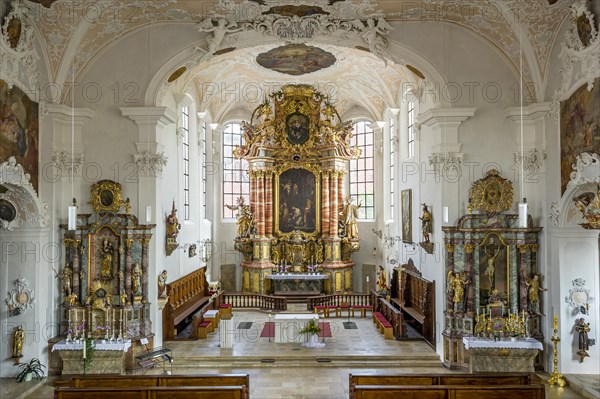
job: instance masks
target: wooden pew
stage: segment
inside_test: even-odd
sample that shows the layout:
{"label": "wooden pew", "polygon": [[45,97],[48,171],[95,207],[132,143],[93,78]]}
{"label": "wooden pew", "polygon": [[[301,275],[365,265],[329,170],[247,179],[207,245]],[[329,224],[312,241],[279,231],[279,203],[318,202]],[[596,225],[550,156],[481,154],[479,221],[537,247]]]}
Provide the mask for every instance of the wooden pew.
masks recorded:
{"label": "wooden pew", "polygon": [[[193,317],[196,322],[200,322],[202,314],[205,311],[219,306],[219,301],[211,302],[208,293],[208,286],[205,274],[205,268],[203,267],[166,285],[169,299],[163,310],[163,339],[174,339],[178,332],[186,326],[185,320]],[[195,335],[196,331],[192,333]]]}
{"label": "wooden pew", "polygon": [[216,398],[223,399],[243,399],[247,397],[247,388],[244,386],[181,386],[176,387],[166,386],[168,387],[135,387],[123,388],[109,387],[103,388],[99,387],[87,388],[56,388],[54,398],[57,399],[104,399],[108,398],[129,399],[212,399]]}
{"label": "wooden pew", "polygon": [[414,265],[411,258],[408,263],[398,268],[394,269],[392,276],[391,302],[399,309],[403,312],[404,319],[412,321],[420,326],[416,327],[429,344],[435,348],[435,281],[429,281],[423,278],[421,274]]}
{"label": "wooden pew", "polygon": [[507,385],[485,386],[445,385],[430,386],[422,385],[355,385],[355,399],[395,399],[399,398],[406,399],[545,399],[545,390],[544,385],[538,384],[532,385]]}
{"label": "wooden pew", "polygon": [[249,389],[250,383],[248,374],[195,374],[193,375],[112,375],[108,376],[102,375],[92,375],[71,377],[69,386],[73,388],[108,387],[154,386],[233,386],[244,385]]}
{"label": "wooden pew", "polygon": [[426,386],[441,385],[482,386],[513,385],[531,385],[535,383],[541,383],[540,378],[531,373],[504,373],[500,374],[492,373],[471,374],[459,373],[453,373],[449,374],[394,374],[390,375],[382,374],[349,374],[349,387],[350,399],[354,398],[355,387],[358,385],[376,385],[380,386],[389,385],[409,385],[413,386],[420,385]]}
{"label": "wooden pew", "polygon": [[379,307],[380,311],[389,322],[391,324],[393,337],[394,339],[398,339],[406,336],[406,329],[403,323],[403,316],[401,311],[397,309],[389,302],[380,296],[379,301],[380,305]]}

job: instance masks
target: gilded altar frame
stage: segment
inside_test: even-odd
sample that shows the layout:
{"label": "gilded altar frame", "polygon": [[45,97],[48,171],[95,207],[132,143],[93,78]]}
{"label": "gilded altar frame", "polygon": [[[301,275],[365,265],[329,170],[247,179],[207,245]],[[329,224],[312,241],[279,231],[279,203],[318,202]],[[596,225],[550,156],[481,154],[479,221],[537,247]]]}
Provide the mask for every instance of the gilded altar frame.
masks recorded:
{"label": "gilded altar frame", "polygon": [[[274,186],[274,233],[281,239],[289,239],[295,230],[300,230],[304,236],[317,238],[321,231],[321,188],[320,184],[321,174],[321,168],[317,165],[313,165],[309,163],[295,164],[284,163],[275,167]],[[300,198],[300,202],[304,202],[311,198],[314,205],[314,230],[310,231],[300,228],[294,228],[293,226],[289,229],[281,229],[280,210],[281,202],[282,177],[285,173],[292,170],[305,171],[313,176],[314,180],[314,195],[305,195]],[[303,191],[306,187],[298,188],[298,194]]]}

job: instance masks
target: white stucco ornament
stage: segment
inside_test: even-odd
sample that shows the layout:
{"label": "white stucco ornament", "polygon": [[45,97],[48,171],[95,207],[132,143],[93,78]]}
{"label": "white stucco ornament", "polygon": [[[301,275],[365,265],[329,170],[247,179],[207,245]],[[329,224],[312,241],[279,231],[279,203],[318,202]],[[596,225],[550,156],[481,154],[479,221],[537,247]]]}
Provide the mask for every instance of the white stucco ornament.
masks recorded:
{"label": "white stucco ornament", "polygon": [[27,288],[29,284],[26,279],[20,276],[14,283],[15,288],[8,293],[8,297],[4,300],[8,307],[8,312],[9,316],[16,316],[24,313],[28,308],[32,308],[35,300],[34,293],[32,289]]}

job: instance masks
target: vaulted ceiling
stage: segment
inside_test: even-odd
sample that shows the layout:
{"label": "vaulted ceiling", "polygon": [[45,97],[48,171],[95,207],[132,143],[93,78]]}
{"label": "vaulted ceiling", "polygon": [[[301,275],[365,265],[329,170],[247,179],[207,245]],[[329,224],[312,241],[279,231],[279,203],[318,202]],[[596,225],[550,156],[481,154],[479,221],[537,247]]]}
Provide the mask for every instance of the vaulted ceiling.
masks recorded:
{"label": "vaulted ceiling", "polygon": [[[98,2],[73,2],[69,0],[37,0],[39,4],[29,3],[33,14],[48,17],[35,19],[49,64],[50,78],[58,83],[66,78],[66,71],[73,63],[77,71],[82,71],[102,49],[130,32],[150,24],[171,23],[186,23],[197,24],[213,13],[219,14],[228,11],[239,14],[232,19],[240,21],[240,10],[248,7],[268,13],[283,5],[300,3],[288,0],[229,0],[209,1],[187,0],[113,0]],[[561,25],[569,15],[570,1],[526,0],[424,0],[417,2],[410,0],[379,1],[371,0],[317,0],[308,2],[311,6],[334,11],[352,9],[357,19],[365,19],[370,16],[384,16],[387,22],[444,21],[461,26],[477,34],[503,53],[515,69],[519,69],[520,47],[526,55],[522,73],[526,80],[541,85],[547,73],[551,48]],[[241,63],[234,70],[241,77],[259,75],[263,78],[278,81],[281,77],[275,72],[268,74],[252,65]],[[311,80],[343,76],[353,68],[339,69],[345,64],[339,61],[335,67],[312,73]],[[272,48],[272,46],[236,51],[238,60],[255,59],[257,55]],[[210,62],[201,67],[206,69],[204,75],[223,78],[221,67]],[[360,51],[329,47],[325,49],[342,59],[356,54]],[[380,80],[386,84],[389,73],[407,73],[403,65],[389,71],[376,70]],[[204,47],[206,34],[198,32],[198,44]],[[367,78],[356,83],[366,88],[370,86]],[[372,70],[369,62],[365,61],[365,67]],[[372,56],[363,52],[363,56]]]}

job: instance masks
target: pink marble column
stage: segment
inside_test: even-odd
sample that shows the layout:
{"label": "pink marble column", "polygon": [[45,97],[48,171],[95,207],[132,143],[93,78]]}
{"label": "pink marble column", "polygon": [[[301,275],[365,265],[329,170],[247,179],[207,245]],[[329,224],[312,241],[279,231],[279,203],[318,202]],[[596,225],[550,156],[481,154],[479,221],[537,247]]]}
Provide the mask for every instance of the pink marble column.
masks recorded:
{"label": "pink marble column", "polygon": [[338,215],[339,211],[338,196],[337,172],[332,174],[330,185],[330,216],[329,220],[330,226],[330,236],[334,237],[338,237]]}
{"label": "pink marble column", "polygon": [[265,217],[265,234],[270,237],[273,232],[273,192],[272,175],[270,172],[265,174],[265,202],[266,206]]}
{"label": "pink marble column", "polygon": [[265,221],[264,217],[265,213],[265,204],[264,199],[265,201],[264,184],[264,176],[261,172],[257,178],[257,188],[258,202],[257,207],[258,213],[255,218],[256,222],[256,227],[258,236],[262,237],[265,233]]}
{"label": "pink marble column", "polygon": [[321,219],[322,233],[323,237],[327,237],[329,235],[330,231],[329,221],[330,217],[330,213],[329,206],[330,208],[329,199],[329,185],[330,179],[329,174],[326,170],[322,175],[322,182],[321,205]]}

